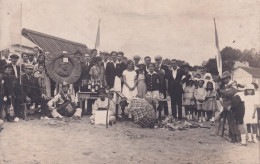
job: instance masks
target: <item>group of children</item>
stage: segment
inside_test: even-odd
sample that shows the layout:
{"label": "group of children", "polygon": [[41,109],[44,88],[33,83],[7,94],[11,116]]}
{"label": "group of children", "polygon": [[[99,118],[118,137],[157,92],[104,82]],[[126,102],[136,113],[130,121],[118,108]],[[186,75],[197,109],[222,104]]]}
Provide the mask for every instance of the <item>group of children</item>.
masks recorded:
{"label": "group of children", "polygon": [[207,73],[206,73],[203,79],[202,77],[201,79],[200,75],[196,75],[196,76],[193,80],[189,80],[184,87],[183,100],[183,105],[185,108],[185,114],[187,119],[196,121],[201,122],[209,121],[210,120],[213,124],[215,120],[214,118],[215,112],[218,108],[217,101],[218,98],[217,93],[215,87],[215,83],[212,78],[211,74]]}

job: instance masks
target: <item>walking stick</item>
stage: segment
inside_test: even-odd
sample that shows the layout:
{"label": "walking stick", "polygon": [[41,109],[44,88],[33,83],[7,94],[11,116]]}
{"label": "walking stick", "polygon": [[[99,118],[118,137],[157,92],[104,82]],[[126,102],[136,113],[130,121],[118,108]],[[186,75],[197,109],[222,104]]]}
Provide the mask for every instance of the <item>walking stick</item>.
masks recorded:
{"label": "walking stick", "polygon": [[108,106],[106,116],[106,128],[108,128],[108,123],[109,119],[108,121],[108,116],[110,105],[110,88],[108,91]]}

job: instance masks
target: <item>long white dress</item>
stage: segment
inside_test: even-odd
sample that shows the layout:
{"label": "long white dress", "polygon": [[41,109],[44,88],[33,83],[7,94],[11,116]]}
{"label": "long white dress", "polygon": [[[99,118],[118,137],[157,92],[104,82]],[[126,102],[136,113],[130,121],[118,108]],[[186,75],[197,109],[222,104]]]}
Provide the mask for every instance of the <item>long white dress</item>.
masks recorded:
{"label": "long white dress", "polygon": [[260,96],[256,93],[255,95],[249,95],[245,96],[244,94],[240,95],[241,101],[244,101],[245,108],[245,112],[244,119],[243,119],[245,124],[256,124],[257,122],[257,112],[255,113],[255,117],[254,119],[252,118],[254,110],[254,106],[257,104],[259,104],[259,97],[257,96]]}
{"label": "long white dress", "polygon": [[[125,70],[122,75],[126,77],[126,81],[129,86],[132,87],[134,86],[136,75],[137,77],[137,73],[135,71],[131,71]],[[135,87],[135,89],[131,91],[130,91],[128,87],[124,84],[123,87],[122,92],[124,96],[128,99],[130,99],[137,96],[138,92],[137,87]]]}

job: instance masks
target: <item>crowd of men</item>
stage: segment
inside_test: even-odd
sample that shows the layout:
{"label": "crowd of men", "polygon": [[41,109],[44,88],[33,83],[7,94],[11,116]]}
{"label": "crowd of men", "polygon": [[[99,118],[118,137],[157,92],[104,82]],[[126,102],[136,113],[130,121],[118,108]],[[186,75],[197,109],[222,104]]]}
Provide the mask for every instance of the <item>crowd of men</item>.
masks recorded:
{"label": "crowd of men", "polygon": [[[14,120],[17,121],[21,118],[25,118],[26,115],[24,109],[37,108],[40,104],[42,117],[47,118],[45,114],[48,107],[47,103],[59,93],[54,92],[57,90],[57,84],[49,77],[45,67],[45,53],[35,46],[33,54],[22,53],[19,57],[17,54],[11,53],[6,49],[1,52],[0,67],[1,65],[1,93],[1,115],[2,119],[7,119],[8,121],[12,121],[10,114],[14,116]],[[106,52],[98,54],[97,50],[93,49],[90,54],[83,54],[79,51],[74,52],[75,57],[80,61],[82,70],[80,78],[73,84],[74,94],[80,91],[84,91],[84,87],[87,81],[91,79],[98,79],[102,81],[104,87],[108,89],[113,89],[115,84],[115,78],[117,77],[121,79],[123,86],[124,80],[122,75],[123,71],[127,69],[129,60],[134,62],[134,70],[138,72],[141,58],[140,56],[134,56],[132,60],[125,57],[123,52],[112,51],[111,53],[106,53]],[[171,97],[173,118],[177,118],[177,113],[180,120],[182,117],[181,109],[182,105],[182,84],[190,78],[187,70],[188,66],[183,69],[177,66],[176,60],[172,60],[171,69],[162,63],[162,56],[155,56],[155,63],[152,63],[151,57],[145,56],[143,66],[144,64],[145,76],[149,71],[149,66],[156,64],[156,72],[163,70],[164,74],[160,83],[160,91],[165,99],[167,91]],[[84,101],[83,104],[83,114],[92,114],[92,108],[93,100],[88,100],[88,106],[86,110],[84,108]],[[164,113],[168,116],[168,106],[166,102],[164,105]],[[168,79],[169,87],[166,87],[166,78]],[[99,66],[104,70],[99,72]],[[75,105],[79,106],[79,104],[75,100]],[[13,109],[14,114],[11,113]]]}

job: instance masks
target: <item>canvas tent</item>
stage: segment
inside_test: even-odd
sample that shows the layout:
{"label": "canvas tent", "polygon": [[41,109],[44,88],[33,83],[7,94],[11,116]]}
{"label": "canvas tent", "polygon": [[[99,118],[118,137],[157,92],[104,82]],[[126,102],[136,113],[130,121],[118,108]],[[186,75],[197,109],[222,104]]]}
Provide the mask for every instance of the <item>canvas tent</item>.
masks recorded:
{"label": "canvas tent", "polygon": [[73,53],[78,50],[82,53],[85,54],[90,54],[90,50],[91,51],[86,45],[79,43],[67,40],[53,36],[42,33],[27,29],[23,28],[25,29],[22,29],[22,35],[26,38],[32,42],[37,45],[45,51],[51,52],[60,51],[67,51]]}

